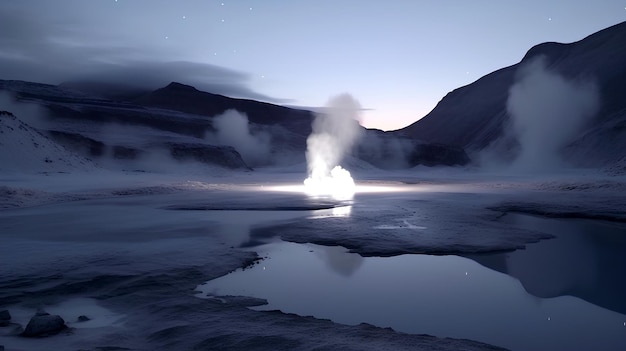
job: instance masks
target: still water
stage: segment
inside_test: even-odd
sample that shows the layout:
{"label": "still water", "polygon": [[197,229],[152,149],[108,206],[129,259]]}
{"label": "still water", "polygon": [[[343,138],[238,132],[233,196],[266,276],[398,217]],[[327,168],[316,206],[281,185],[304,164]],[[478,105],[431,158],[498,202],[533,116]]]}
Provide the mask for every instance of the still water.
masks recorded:
{"label": "still water", "polygon": [[199,286],[200,296],[241,295],[267,299],[269,304],[256,309],[281,311],[323,318],[346,324],[368,323],[405,332],[476,340],[516,350],[626,350],[626,283],[626,233],[623,225],[592,221],[547,219],[522,215],[506,215],[503,220],[552,233],[557,238],[529,245],[526,250],[498,254],[462,257],[456,256],[409,255],[364,258],[340,248],[306,244],[296,244],[279,241],[253,248],[266,260],[251,268],[237,271]]}

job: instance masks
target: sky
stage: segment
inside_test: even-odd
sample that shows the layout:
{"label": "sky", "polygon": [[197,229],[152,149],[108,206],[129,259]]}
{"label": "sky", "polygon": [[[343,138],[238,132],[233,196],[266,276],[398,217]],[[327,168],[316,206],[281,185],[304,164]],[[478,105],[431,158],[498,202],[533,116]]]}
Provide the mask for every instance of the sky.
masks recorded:
{"label": "sky", "polygon": [[602,29],[626,20],[626,0],[526,0],[398,0],[378,1],[356,0],[183,0],[0,0],[0,79],[15,79],[54,84],[70,81],[97,81],[128,84],[157,89],[173,81],[189,84],[206,91],[237,97],[256,99],[290,106],[319,107],[338,94],[349,93],[364,107],[360,124],[370,128],[394,130],[410,124],[427,114],[450,91],[468,84],[493,71],[517,63],[532,46],[546,41],[573,42]]}

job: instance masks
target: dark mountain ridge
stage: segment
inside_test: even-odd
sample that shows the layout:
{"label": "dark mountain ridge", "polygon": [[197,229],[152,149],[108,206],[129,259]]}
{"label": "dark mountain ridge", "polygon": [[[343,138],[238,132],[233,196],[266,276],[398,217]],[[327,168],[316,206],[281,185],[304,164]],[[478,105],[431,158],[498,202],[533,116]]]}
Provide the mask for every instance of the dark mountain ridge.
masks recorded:
{"label": "dark mountain ridge", "polygon": [[247,115],[250,122],[263,125],[271,125],[278,124],[293,132],[304,135],[311,134],[311,123],[314,117],[311,111],[295,109],[253,100],[233,98],[217,94],[200,91],[191,86],[175,82],[172,82],[167,86],[148,93],[131,100],[130,102],[141,106],[163,108],[197,115],[212,116],[219,115],[232,108]]}
{"label": "dark mountain ridge", "polygon": [[[201,91],[191,86],[173,82],[167,86],[148,93],[125,95],[125,90],[118,92],[108,84],[100,88],[94,83],[88,84],[85,92],[77,91],[82,85],[64,84],[58,86],[29,82],[0,80],[0,89],[12,93],[17,101],[37,103],[45,108],[45,120],[40,128],[58,143],[88,158],[112,157],[129,161],[143,157],[158,149],[165,150],[177,160],[190,160],[230,167],[237,163],[235,168],[247,168],[238,161],[234,163],[228,160],[239,157],[228,154],[239,151],[236,141],[210,138],[217,130],[213,120],[228,110],[235,110],[247,116],[250,136],[269,140],[269,154],[262,165],[284,162],[296,163],[305,162],[306,143],[314,116],[313,112],[251,100],[237,99]],[[439,145],[430,145],[415,139],[375,130],[364,130],[364,137],[354,151],[354,156],[381,168],[405,168],[417,165],[462,165],[470,161],[462,149]],[[112,89],[96,97],[90,93]]]}
{"label": "dark mountain ridge", "polygon": [[[592,150],[587,154],[594,154],[607,162],[611,162],[626,155],[615,154],[605,155],[598,148],[598,141],[604,139],[617,143],[616,147],[626,149],[626,21],[593,34],[579,41],[567,44],[551,42],[539,44],[530,49],[519,63],[493,72],[466,86],[454,90],[446,95],[428,115],[412,124],[395,132],[429,142],[446,144],[466,149],[471,152],[482,150],[503,135],[503,131],[509,118],[506,106],[510,88],[516,81],[518,69],[522,66],[538,57],[543,57],[549,71],[557,73],[567,79],[575,81],[589,81],[596,85],[600,94],[600,108],[590,124],[568,147],[570,155],[579,152]],[[585,165],[585,161],[577,158],[576,163]]]}

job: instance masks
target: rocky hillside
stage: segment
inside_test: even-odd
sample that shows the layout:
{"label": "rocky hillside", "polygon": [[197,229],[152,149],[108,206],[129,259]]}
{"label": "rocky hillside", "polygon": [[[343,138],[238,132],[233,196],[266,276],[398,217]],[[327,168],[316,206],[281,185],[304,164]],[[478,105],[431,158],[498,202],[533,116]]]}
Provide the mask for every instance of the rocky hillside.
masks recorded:
{"label": "rocky hillside", "polygon": [[90,170],[95,168],[92,162],[69,151],[46,136],[23,122],[11,113],[7,111],[0,111],[0,171],[36,173],[49,172],[62,172],[80,170]]}
{"label": "rocky hillside", "polygon": [[[252,166],[297,164],[305,162],[306,140],[310,132],[314,114],[310,112],[251,100],[236,99],[200,91],[190,86],[174,83],[151,92],[127,94],[123,91],[116,92],[114,87],[104,85],[101,89],[112,89],[105,98],[91,95],[95,88],[92,83],[85,92],[77,91],[81,86],[64,84],[57,86],[29,82],[0,80],[0,91],[10,92],[17,101],[35,103],[45,108],[41,132],[68,148],[96,161],[105,158],[124,161],[127,167],[134,169],[133,162],[145,159],[156,150],[162,156],[164,152],[176,160],[215,164],[231,168],[247,169]],[[375,130],[364,130],[364,136],[353,155],[375,166],[383,168],[405,168],[417,165],[464,165],[470,160],[462,149],[430,144],[411,138]]]}
{"label": "rocky hillside", "polygon": [[600,166],[619,160],[626,155],[626,44],[626,21],[591,35],[577,42],[566,44],[551,42],[540,44],[530,49],[521,62],[486,75],[473,83],[455,90],[446,95],[428,115],[396,133],[431,142],[445,144],[463,148],[470,151],[482,150],[502,136],[510,117],[507,111],[507,101],[511,88],[519,78],[519,71],[521,67],[539,57],[543,57],[547,70],[574,82],[589,82],[598,88],[600,97],[600,107],[590,123],[569,142],[564,151],[575,164],[586,166]]}
{"label": "rocky hillside", "polygon": [[197,115],[214,116],[221,114],[228,110],[233,109],[246,114],[250,122],[262,125],[279,125],[291,131],[301,135],[310,135],[313,115],[310,111],[294,109],[252,100],[232,98],[207,92],[200,91],[191,86],[173,82],[163,88],[158,89],[131,100],[135,104],[142,106],[155,107],[178,111]]}

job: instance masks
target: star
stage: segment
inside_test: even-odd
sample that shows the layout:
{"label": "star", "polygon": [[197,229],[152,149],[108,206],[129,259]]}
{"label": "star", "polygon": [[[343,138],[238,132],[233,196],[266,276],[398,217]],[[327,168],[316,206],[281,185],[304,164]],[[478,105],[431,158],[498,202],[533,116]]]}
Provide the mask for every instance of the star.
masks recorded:
{"label": "star", "polygon": [[183,14],[182,19],[186,19],[186,16],[184,15]]}
{"label": "star", "polygon": [[553,19],[550,17],[549,16],[548,21],[551,21]]}

